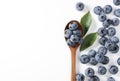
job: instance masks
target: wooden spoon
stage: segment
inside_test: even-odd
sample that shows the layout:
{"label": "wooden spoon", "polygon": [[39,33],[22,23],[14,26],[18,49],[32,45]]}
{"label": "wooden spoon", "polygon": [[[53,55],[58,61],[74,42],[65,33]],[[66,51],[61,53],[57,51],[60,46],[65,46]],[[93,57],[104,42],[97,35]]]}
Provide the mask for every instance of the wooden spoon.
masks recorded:
{"label": "wooden spoon", "polygon": [[[71,81],[75,81],[76,73],[76,51],[79,46],[79,44],[77,44],[73,47],[69,46],[71,53],[71,67],[72,65],[71,74]],[[80,37],[83,37],[83,31],[82,27],[78,21],[74,20],[71,21],[66,25],[65,30],[68,29],[69,24],[72,22],[76,22],[78,25],[78,29],[82,31],[82,36]],[[66,37],[65,39],[67,40]]]}

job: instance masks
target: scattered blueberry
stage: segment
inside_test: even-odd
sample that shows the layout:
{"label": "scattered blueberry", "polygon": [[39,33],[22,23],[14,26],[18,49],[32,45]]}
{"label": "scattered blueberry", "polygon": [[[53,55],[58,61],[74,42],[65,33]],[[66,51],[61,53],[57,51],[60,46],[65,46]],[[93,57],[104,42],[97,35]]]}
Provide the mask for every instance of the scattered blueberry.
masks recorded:
{"label": "scattered blueberry", "polygon": [[108,64],[109,62],[109,57],[105,56],[104,57],[104,58],[102,62],[100,63],[104,64]]}
{"label": "scattered blueberry", "polygon": [[112,12],[112,6],[110,5],[106,5],[103,9],[106,14],[108,14]]}
{"label": "scattered blueberry", "polygon": [[98,50],[98,54],[106,55],[107,53],[107,48],[105,47],[100,47]]}
{"label": "scattered blueberry", "polygon": [[112,43],[109,47],[108,50],[112,53],[117,53],[119,50],[119,46],[116,44]]}
{"label": "scattered blueberry", "polygon": [[106,29],[102,27],[103,28],[99,28],[98,31],[98,35],[100,35],[102,37],[106,35],[107,34],[107,30]]}
{"label": "scattered blueberry", "polygon": [[82,11],[84,8],[84,4],[81,2],[79,2],[76,4],[76,8],[78,11]]}
{"label": "scattered blueberry", "polygon": [[109,28],[108,29],[108,36],[114,36],[116,33],[116,29],[112,27],[111,27]]}
{"label": "scattered blueberry", "polygon": [[77,22],[71,22],[68,27],[70,30],[74,30],[78,28],[78,26]]}
{"label": "scattered blueberry", "polygon": [[109,49],[112,43],[111,40],[107,40],[105,44],[105,46],[108,50]]}
{"label": "scattered blueberry", "polygon": [[114,65],[113,65],[109,68],[109,72],[112,74],[114,74],[118,73],[118,67]]}
{"label": "scattered blueberry", "polygon": [[82,55],[80,58],[81,63],[85,64],[89,62],[90,60],[89,56],[87,55]]}
{"label": "scattered blueberry", "polygon": [[102,22],[106,20],[106,18],[107,18],[105,14],[100,14],[98,18],[100,22],[101,21]]}
{"label": "scattered blueberry", "polygon": [[98,69],[98,73],[102,75],[106,74],[107,70],[104,66],[99,66]]}
{"label": "scattered blueberry", "polygon": [[117,61],[118,65],[120,65],[120,59],[119,57]]}
{"label": "scattered blueberry", "polygon": [[96,54],[95,58],[98,63],[101,63],[104,59],[104,55],[102,54]]}
{"label": "scattered blueberry", "polygon": [[75,45],[76,44],[69,39],[66,40],[68,41],[66,41],[68,46],[70,46],[74,47]]}
{"label": "scattered blueberry", "polygon": [[107,37],[102,37],[99,39],[99,43],[104,46],[106,42],[108,39]]}
{"label": "scattered blueberry", "polygon": [[112,20],[108,19],[106,19],[103,23],[103,27],[107,28],[112,24]]}
{"label": "scattered blueberry", "polygon": [[72,31],[68,29],[66,29],[64,34],[65,38],[70,38],[71,34],[72,36]]}
{"label": "scattered blueberry", "polygon": [[92,65],[97,65],[98,63],[94,57],[91,57],[90,60],[89,64],[90,63]]}
{"label": "scattered blueberry", "polygon": [[115,36],[114,36],[110,38],[110,41],[113,43],[119,43],[119,38]]}
{"label": "scattered blueberry", "polygon": [[92,77],[87,81],[100,81],[100,80],[98,76],[94,76]]}
{"label": "scattered blueberry", "polygon": [[85,75],[89,77],[93,77],[95,72],[94,71],[92,68],[87,68],[85,71]]}
{"label": "scattered blueberry", "polygon": [[109,81],[114,81],[116,80],[112,77],[110,77],[106,80]]}
{"label": "scattered blueberry", "polygon": [[120,0],[113,0],[113,2],[116,6],[120,5]]}
{"label": "scattered blueberry", "polygon": [[82,74],[77,73],[76,76],[76,81],[84,81],[85,80],[85,76]]}
{"label": "scattered blueberry", "polygon": [[96,53],[97,52],[93,49],[91,49],[90,51],[89,49],[88,56],[91,57],[95,57]]}
{"label": "scattered blueberry", "polygon": [[120,17],[120,9],[116,9],[114,12],[114,15],[118,17]]}
{"label": "scattered blueberry", "polygon": [[97,15],[100,15],[103,10],[100,6],[96,6],[94,9],[94,13]]}
{"label": "scattered blueberry", "polygon": [[120,22],[120,20],[118,18],[114,18],[112,21],[112,25],[114,26],[118,26]]}

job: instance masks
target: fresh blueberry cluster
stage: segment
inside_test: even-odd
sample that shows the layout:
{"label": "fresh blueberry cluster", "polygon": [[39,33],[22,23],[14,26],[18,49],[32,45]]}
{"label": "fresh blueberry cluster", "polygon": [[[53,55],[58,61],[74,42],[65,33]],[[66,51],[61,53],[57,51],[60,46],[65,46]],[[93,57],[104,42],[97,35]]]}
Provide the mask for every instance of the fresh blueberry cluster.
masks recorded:
{"label": "fresh blueberry cluster", "polygon": [[69,22],[68,29],[66,29],[64,35],[67,40],[67,44],[70,46],[74,47],[76,44],[80,44],[82,41],[82,36],[81,38],[82,34],[82,30],[81,32],[78,28],[78,23],[76,22],[71,22],[70,24]]}
{"label": "fresh blueberry cluster", "polygon": [[[114,74],[113,75],[118,73],[119,69],[116,65],[111,65],[108,70],[105,68],[107,67],[101,66],[104,65],[105,65],[109,63],[109,58],[110,57],[106,56],[108,51],[112,53],[113,54],[118,53],[119,49],[119,44],[118,46],[119,40],[120,39],[116,36],[116,31],[115,27],[119,25],[120,24],[120,20],[117,18],[120,17],[120,9],[113,10],[112,6],[111,5],[107,5],[102,8],[101,6],[96,6],[93,11],[94,11],[95,14],[98,15],[98,20],[102,23],[103,27],[100,27],[98,30],[98,35],[100,36],[99,43],[101,45],[97,51],[93,49],[89,50],[90,51],[86,54],[81,55],[80,57],[80,61],[82,64],[86,64],[89,63],[89,64],[94,66],[98,64],[99,63],[103,65],[99,66],[97,72],[101,75],[105,75],[107,72],[107,70],[110,74]],[[89,81],[100,81],[99,76],[98,78],[95,74],[95,72],[92,68],[88,68],[85,70],[85,74],[88,78],[89,76]],[[112,12],[113,11],[115,16],[116,16],[116,18],[110,19],[106,16]],[[120,5],[120,0],[113,0],[113,2],[116,6]],[[109,81],[114,81],[116,80],[112,77],[110,77],[106,80]],[[117,61],[118,65],[120,65],[120,59],[119,57]],[[80,80],[78,81],[84,81],[82,80],[84,79]]]}

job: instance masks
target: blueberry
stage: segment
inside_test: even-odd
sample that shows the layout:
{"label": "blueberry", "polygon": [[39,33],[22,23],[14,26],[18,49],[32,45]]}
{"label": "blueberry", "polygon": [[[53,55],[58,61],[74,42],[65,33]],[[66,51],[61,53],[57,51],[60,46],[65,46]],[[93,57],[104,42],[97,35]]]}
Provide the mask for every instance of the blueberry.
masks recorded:
{"label": "blueberry", "polygon": [[98,68],[98,72],[101,76],[102,75],[106,74],[107,70],[104,66],[99,66]]}
{"label": "blueberry", "polygon": [[107,18],[105,14],[100,14],[98,18],[100,22],[101,21],[102,22],[106,20],[106,18]]}
{"label": "blueberry", "polygon": [[82,11],[84,8],[84,4],[81,2],[79,2],[76,4],[76,8],[78,11]]}
{"label": "blueberry", "polygon": [[85,71],[85,75],[88,77],[93,77],[95,72],[94,71],[92,68],[87,68]]}
{"label": "blueberry", "polygon": [[99,28],[98,31],[98,35],[100,35],[102,37],[106,35],[107,34],[107,30],[106,29],[102,27],[103,28]]}
{"label": "blueberry", "polygon": [[70,26],[68,27],[70,30],[74,30],[78,28],[78,26],[77,22],[72,22],[68,25]]}
{"label": "blueberry", "polygon": [[69,39],[66,40],[68,41],[66,41],[68,46],[70,46],[74,47],[75,45],[76,44]]}
{"label": "blueberry", "polygon": [[110,39],[106,41],[105,46],[108,50],[109,49],[112,43]]}
{"label": "blueberry", "polygon": [[85,64],[89,62],[90,60],[89,56],[87,55],[82,55],[80,58],[81,63]]}
{"label": "blueberry", "polygon": [[85,76],[82,74],[77,73],[76,76],[76,81],[84,81],[85,80]]}
{"label": "blueberry", "polygon": [[70,40],[75,43],[79,41],[79,37],[76,35],[71,35]]}
{"label": "blueberry", "polygon": [[116,33],[116,29],[112,27],[111,26],[108,30],[108,36],[114,36]]}
{"label": "blueberry", "polygon": [[108,64],[109,62],[109,57],[105,56],[104,57],[104,58],[102,62],[100,63],[104,64]]}
{"label": "blueberry", "polygon": [[79,38],[82,34],[82,31],[80,30],[75,30],[74,29],[73,34],[79,36]]}
{"label": "blueberry", "polygon": [[90,63],[92,65],[97,65],[98,63],[94,57],[91,57],[90,60],[89,64]]}
{"label": "blueberry", "polygon": [[110,77],[106,80],[109,81],[114,81],[116,80],[112,77]]}
{"label": "blueberry", "polygon": [[64,34],[65,38],[68,38],[66,39],[70,38],[71,34],[72,36],[72,31],[68,29],[66,29]]}
{"label": "blueberry", "polygon": [[102,54],[96,54],[95,58],[98,63],[101,63],[104,59],[104,55]]}
{"label": "blueberry", "polygon": [[98,76],[94,76],[92,77],[87,81],[100,81],[100,80]]}
{"label": "blueberry", "polygon": [[112,25],[114,26],[118,26],[120,22],[118,18],[114,18],[112,21]]}
{"label": "blueberry", "polygon": [[120,9],[116,9],[114,12],[114,15],[118,17],[120,17]]}
{"label": "blueberry", "polygon": [[108,39],[107,37],[102,37],[99,39],[99,43],[104,46],[106,42]]}
{"label": "blueberry", "polygon": [[91,49],[90,51],[89,49],[88,56],[91,57],[95,57],[96,53],[97,52],[93,49]]}
{"label": "blueberry", "polygon": [[100,15],[103,10],[100,6],[96,6],[94,9],[94,13],[97,15]]}
{"label": "blueberry", "polygon": [[106,5],[103,9],[106,14],[108,14],[112,12],[112,6],[110,5]]}
{"label": "blueberry", "polygon": [[107,28],[112,24],[112,20],[108,19],[103,22],[103,27]]}
{"label": "blueberry", "polygon": [[119,43],[119,38],[115,36],[114,36],[110,38],[110,41],[113,43]]}
{"label": "blueberry", "polygon": [[114,74],[118,73],[118,69],[119,70],[117,66],[113,65],[109,68],[109,72],[112,74]]}
{"label": "blueberry", "polygon": [[116,6],[120,5],[120,0],[113,0],[113,2]]}
{"label": "blueberry", "polygon": [[98,50],[98,54],[106,55],[107,53],[107,48],[105,47],[100,47]]}
{"label": "blueberry", "polygon": [[117,53],[119,50],[119,46],[116,44],[112,43],[109,47],[108,50],[112,53]]}
{"label": "blueberry", "polygon": [[80,38],[79,37],[78,44],[81,44],[83,40],[84,39]]}
{"label": "blueberry", "polygon": [[117,61],[118,65],[120,65],[120,59],[119,57]]}

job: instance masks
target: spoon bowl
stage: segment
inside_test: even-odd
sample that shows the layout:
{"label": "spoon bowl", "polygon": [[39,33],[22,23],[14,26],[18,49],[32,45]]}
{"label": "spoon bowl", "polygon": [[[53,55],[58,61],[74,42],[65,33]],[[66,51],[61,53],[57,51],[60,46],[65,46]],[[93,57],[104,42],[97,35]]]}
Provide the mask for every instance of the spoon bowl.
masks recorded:
{"label": "spoon bowl", "polygon": [[[69,46],[71,53],[71,68],[72,66],[71,71],[71,81],[75,81],[76,73],[76,51],[80,44],[75,44],[75,46],[71,47],[73,46]],[[78,21],[74,20],[71,21],[66,25],[65,30],[68,29],[70,23],[75,22],[78,24],[78,28],[77,29],[81,31],[82,31],[82,33],[81,37],[83,37],[84,33],[82,27]],[[66,37],[65,40],[67,40]]]}

